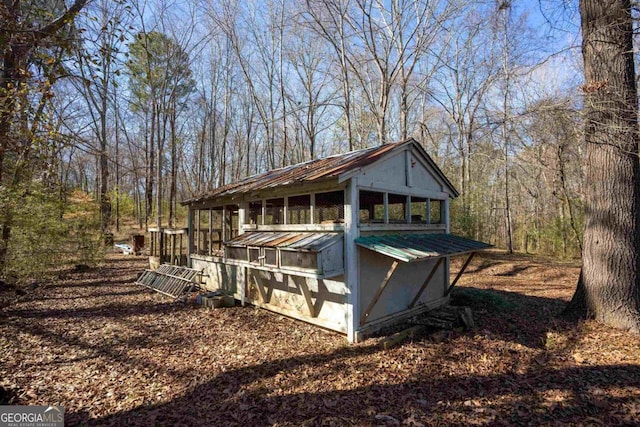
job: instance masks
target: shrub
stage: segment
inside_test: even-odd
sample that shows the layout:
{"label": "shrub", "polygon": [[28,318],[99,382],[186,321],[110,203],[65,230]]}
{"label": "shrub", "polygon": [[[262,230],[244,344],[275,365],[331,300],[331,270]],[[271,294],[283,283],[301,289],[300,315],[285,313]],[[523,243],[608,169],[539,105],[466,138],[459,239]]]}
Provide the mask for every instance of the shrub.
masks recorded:
{"label": "shrub", "polygon": [[11,236],[9,241],[4,276],[15,282],[23,282],[30,279],[40,280],[51,275],[59,268],[71,264],[96,264],[103,254],[99,229],[99,213],[97,203],[88,195],[78,190],[71,193],[66,202],[61,201],[58,194],[54,195],[36,183],[29,186],[28,190],[22,189],[19,194],[5,195],[4,200],[9,200],[12,220]]}

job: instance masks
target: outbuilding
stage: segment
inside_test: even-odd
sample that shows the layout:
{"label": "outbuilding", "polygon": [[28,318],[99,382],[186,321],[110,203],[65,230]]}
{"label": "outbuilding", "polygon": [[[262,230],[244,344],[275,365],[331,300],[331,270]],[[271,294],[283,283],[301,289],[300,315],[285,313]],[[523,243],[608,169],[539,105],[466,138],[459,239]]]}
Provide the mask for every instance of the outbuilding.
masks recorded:
{"label": "outbuilding", "polygon": [[[451,235],[449,224],[449,202],[459,194],[449,180],[416,140],[408,140],[309,161],[245,178],[183,202],[189,209],[189,241],[188,258],[191,268],[202,270],[206,287],[212,290],[223,290],[234,295],[236,299],[345,334],[350,342],[357,341],[382,327],[427,310],[448,304],[450,291],[475,251],[487,248],[487,244]],[[463,268],[450,284],[450,257],[469,253]]]}

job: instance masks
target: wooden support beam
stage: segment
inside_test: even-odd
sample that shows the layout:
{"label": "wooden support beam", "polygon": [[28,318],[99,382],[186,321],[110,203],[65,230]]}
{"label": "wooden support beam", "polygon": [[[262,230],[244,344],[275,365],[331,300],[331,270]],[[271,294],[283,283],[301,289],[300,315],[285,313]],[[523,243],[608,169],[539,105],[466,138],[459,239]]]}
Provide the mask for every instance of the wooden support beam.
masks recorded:
{"label": "wooden support beam", "polygon": [[413,308],[416,304],[424,291],[428,285],[445,258],[443,257],[438,259],[425,280],[421,286],[418,292],[414,298],[409,305],[409,309]]}
{"label": "wooden support beam", "polygon": [[386,338],[380,343],[381,347],[385,350],[389,349],[401,343],[407,339],[415,336],[424,332],[426,328],[422,325],[417,325],[396,333]]}
{"label": "wooden support beam", "polygon": [[316,311],[311,297],[311,293],[304,278],[299,276],[291,276],[295,284],[297,285],[305,299],[307,307],[309,311],[309,315],[312,317],[317,317]]}
{"label": "wooden support beam", "polygon": [[262,301],[264,304],[269,303],[271,295],[271,293],[266,294],[263,285],[262,280],[259,276],[259,273],[253,274],[248,270],[248,274],[250,274],[254,281],[254,283],[258,290]]}
{"label": "wooden support beam", "polygon": [[322,297],[323,294],[328,294],[329,292],[325,284],[324,285],[324,280],[320,279],[317,280],[318,288],[316,299],[314,305],[314,309],[315,317],[317,317],[321,310],[324,302],[324,300]]}
{"label": "wooden support beam", "polygon": [[362,314],[360,318],[360,325],[364,325],[370,313],[378,301],[389,281],[396,269],[399,264],[399,260],[394,260],[385,277],[381,283],[373,298],[365,310]]}
{"label": "wooden support beam", "polygon": [[459,279],[471,261],[475,254],[475,252],[471,252],[469,256],[456,276],[445,294],[445,297],[449,295]]}
{"label": "wooden support beam", "polygon": [[213,237],[213,210],[209,208],[209,220],[208,239],[209,243],[208,250],[208,255],[211,256],[213,255],[213,243],[212,245]]}

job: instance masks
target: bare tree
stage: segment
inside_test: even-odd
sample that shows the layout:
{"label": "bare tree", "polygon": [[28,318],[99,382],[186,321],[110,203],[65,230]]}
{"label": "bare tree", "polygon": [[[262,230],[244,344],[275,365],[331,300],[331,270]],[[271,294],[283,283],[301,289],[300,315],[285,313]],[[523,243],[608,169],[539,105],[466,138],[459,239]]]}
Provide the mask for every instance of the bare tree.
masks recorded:
{"label": "bare tree", "polygon": [[400,108],[401,136],[407,136],[408,99],[409,83],[416,64],[426,52],[426,48],[433,42],[442,30],[442,23],[448,19],[452,11],[449,2],[427,2],[420,0],[401,0],[393,1],[388,4],[384,2],[356,0],[356,13],[346,16],[355,37],[360,39],[353,44],[364,47],[359,53],[360,62],[351,70],[360,84],[365,99],[376,119],[379,145],[388,142],[388,113],[392,88],[400,82]]}
{"label": "bare tree", "polygon": [[471,209],[472,161],[477,144],[488,131],[482,118],[485,114],[487,98],[495,84],[500,72],[497,43],[486,23],[485,14],[482,5],[470,5],[470,9],[463,16],[448,23],[448,36],[442,55],[440,66],[431,80],[431,86],[423,88],[431,97],[448,115],[454,126],[451,141],[460,159],[460,165],[458,177],[458,184],[461,191],[462,215],[469,218]]}
{"label": "bare tree", "polygon": [[330,0],[306,0],[307,13],[310,18],[311,27],[331,45],[336,54],[340,71],[339,73],[343,97],[343,103],[342,108],[344,112],[346,135],[349,152],[355,148],[351,100],[352,95],[350,71],[354,66],[348,50],[351,35],[348,30],[347,15],[352,7],[352,2],[348,0],[344,1]]}
{"label": "bare tree", "polygon": [[77,51],[77,69],[79,78],[74,80],[77,89],[82,95],[86,103],[87,110],[91,118],[89,125],[98,143],[99,185],[99,193],[102,232],[108,231],[111,221],[111,201],[109,195],[109,176],[110,164],[108,127],[113,115],[109,116],[110,102],[116,76],[119,72],[116,62],[118,53],[124,42],[124,26],[127,13],[126,5],[122,2],[102,0],[91,4],[86,10],[86,17],[82,22],[88,36],[84,38],[85,43]]}
{"label": "bare tree", "polygon": [[326,59],[330,56],[331,50],[323,43],[318,43],[316,34],[308,31],[302,23],[291,30],[291,36],[286,52],[289,61],[297,79],[289,83],[287,98],[291,106],[291,110],[304,136],[298,142],[301,155],[297,160],[302,161],[316,158],[319,133],[333,123],[324,123],[336,94],[333,77],[330,71],[331,61]]}

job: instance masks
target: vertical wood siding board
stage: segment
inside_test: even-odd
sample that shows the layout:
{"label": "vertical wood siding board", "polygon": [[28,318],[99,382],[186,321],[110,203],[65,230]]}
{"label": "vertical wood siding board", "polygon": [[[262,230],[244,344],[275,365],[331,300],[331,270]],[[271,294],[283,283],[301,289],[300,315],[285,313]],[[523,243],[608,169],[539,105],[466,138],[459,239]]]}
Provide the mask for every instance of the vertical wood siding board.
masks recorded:
{"label": "vertical wood siding board", "polygon": [[413,308],[420,298],[424,291],[427,287],[431,281],[437,270],[442,263],[445,258],[439,258],[434,265],[430,271],[427,277],[419,289],[416,295],[409,305],[409,309]]}

